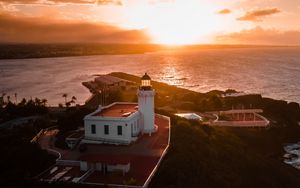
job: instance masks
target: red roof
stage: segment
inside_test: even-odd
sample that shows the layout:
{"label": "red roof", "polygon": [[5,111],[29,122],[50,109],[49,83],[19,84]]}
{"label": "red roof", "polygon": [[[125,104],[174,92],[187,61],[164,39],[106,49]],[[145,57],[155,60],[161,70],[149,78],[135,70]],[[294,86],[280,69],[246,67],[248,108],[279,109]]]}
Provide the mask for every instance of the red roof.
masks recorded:
{"label": "red roof", "polygon": [[94,116],[112,117],[127,117],[134,113],[138,110],[137,104],[115,104],[107,108],[103,109],[99,112],[93,115]]}

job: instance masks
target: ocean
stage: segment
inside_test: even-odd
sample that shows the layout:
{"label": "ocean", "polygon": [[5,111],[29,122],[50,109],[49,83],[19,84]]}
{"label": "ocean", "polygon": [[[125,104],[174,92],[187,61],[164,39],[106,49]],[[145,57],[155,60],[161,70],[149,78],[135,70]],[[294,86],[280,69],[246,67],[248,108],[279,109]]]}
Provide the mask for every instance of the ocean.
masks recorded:
{"label": "ocean", "polygon": [[147,72],[153,80],[163,82],[196,91],[205,92],[212,90],[225,90],[229,88],[248,93],[259,93],[266,97],[285,100],[289,101],[300,102],[300,47],[258,47],[256,48],[238,48],[216,49],[174,50],[132,55],[107,55],[51,58],[28,59],[0,60],[0,93],[5,93],[11,97],[12,102],[16,100],[13,94],[17,93],[17,100],[20,101],[22,97],[31,98],[37,97],[48,99],[48,104],[53,105],[60,103],[64,103],[63,93],[67,93],[69,97],[75,96],[78,103],[82,104],[90,95],[89,91],[80,83],[94,79],[94,74],[104,74],[112,72],[124,72],[140,76]]}

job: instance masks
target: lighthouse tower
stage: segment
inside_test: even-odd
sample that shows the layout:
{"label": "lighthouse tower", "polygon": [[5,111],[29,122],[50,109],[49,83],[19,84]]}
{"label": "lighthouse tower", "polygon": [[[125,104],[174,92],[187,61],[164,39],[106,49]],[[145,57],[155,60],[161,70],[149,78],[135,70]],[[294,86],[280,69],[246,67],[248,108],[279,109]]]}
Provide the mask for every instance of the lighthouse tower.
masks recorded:
{"label": "lighthouse tower", "polygon": [[145,72],[145,74],[141,79],[141,84],[137,92],[138,100],[138,104],[139,110],[141,114],[142,118],[141,120],[143,125],[143,133],[148,133],[150,134],[156,131],[156,127],[154,123],[154,100],[155,92],[152,88],[151,83],[151,78]]}

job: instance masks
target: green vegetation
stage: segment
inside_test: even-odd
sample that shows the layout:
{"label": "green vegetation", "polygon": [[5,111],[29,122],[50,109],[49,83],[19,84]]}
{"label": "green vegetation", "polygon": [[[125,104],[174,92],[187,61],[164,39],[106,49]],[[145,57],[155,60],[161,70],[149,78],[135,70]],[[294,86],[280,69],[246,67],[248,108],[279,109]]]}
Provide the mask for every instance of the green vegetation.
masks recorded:
{"label": "green vegetation", "polygon": [[[300,126],[297,125],[300,120],[300,104],[260,97],[262,95],[249,95],[237,97],[229,97],[223,98],[219,95],[226,93],[221,91],[213,91],[202,94],[156,82],[151,82],[158,93],[156,101],[157,112],[170,116],[172,119],[171,145],[169,151],[160,166],[149,187],[180,187],[230,188],[275,187],[282,188],[287,187],[299,187],[300,172],[294,168],[283,163],[283,145],[287,143],[292,143],[300,140]],[[231,109],[232,107],[239,108],[263,108],[265,116],[271,120],[271,127],[267,129],[233,128],[209,127],[202,125],[198,122],[185,120],[169,113],[186,110],[199,112]],[[122,73],[111,73],[115,76],[133,81],[140,82],[138,77]],[[226,92],[234,92],[229,90]]]}
{"label": "green vegetation", "polygon": [[237,188],[241,187],[245,188],[262,187],[276,187],[280,188],[287,187],[299,187],[300,172],[297,170],[283,163],[281,157],[283,153],[282,143],[299,140],[300,132],[299,127],[283,128],[279,129],[273,128],[268,130],[231,128],[211,127],[204,126],[196,122],[192,122],[173,116],[170,114],[165,114],[172,117],[172,122],[171,143],[169,151],[158,170],[149,187],[183,187],[230,188]]}
{"label": "green vegetation", "polygon": [[24,98],[22,99],[20,103],[16,104],[17,103],[12,103],[8,96],[8,101],[1,106],[0,107],[0,123],[6,121],[13,119],[17,117],[23,117],[35,115],[40,115],[45,114],[49,111],[48,110],[46,106],[47,100],[45,99],[41,99],[37,98],[28,100],[28,101]]}
{"label": "green vegetation", "polygon": [[0,146],[1,150],[0,161],[0,181],[1,187],[20,187],[29,180],[40,173],[54,163],[55,157],[49,154],[45,151],[40,148],[38,144],[29,143],[36,133],[35,127],[26,126],[21,128],[15,128],[12,130],[4,129],[0,129]]}
{"label": "green vegetation", "polygon": [[0,161],[0,184],[4,187],[26,187],[24,184],[47,168],[55,162],[55,157],[42,150],[38,144],[34,143],[30,143],[30,141],[40,130],[51,126],[51,122],[46,114],[49,112],[46,106],[47,99],[41,100],[37,98],[33,100],[22,99],[18,104],[10,102],[10,97],[6,97],[9,99],[0,107],[0,118],[2,122],[22,117],[37,115],[40,117],[19,126],[12,128],[5,128],[7,127],[0,128],[0,146],[1,150]]}
{"label": "green vegetation", "polygon": [[[78,99],[74,96],[71,97],[71,100],[68,100],[68,95],[69,94],[65,93],[61,96],[64,98],[65,102],[65,105],[68,109],[72,104],[76,105],[76,101]],[[64,105],[60,103],[59,106],[59,107],[63,108]]]}

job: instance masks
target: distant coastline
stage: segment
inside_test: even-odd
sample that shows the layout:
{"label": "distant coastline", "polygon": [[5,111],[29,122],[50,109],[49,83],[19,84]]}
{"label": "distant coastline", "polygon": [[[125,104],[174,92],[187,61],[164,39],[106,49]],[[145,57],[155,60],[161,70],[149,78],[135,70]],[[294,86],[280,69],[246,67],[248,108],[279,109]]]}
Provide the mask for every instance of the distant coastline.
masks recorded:
{"label": "distant coastline", "polygon": [[244,45],[236,44],[232,45],[214,44],[206,44],[178,46],[167,46],[155,44],[101,44],[97,43],[85,44],[74,43],[42,44],[25,44],[10,43],[6,44],[0,44],[0,59],[19,59],[38,58],[61,57],[81,56],[102,55],[113,55],[136,54],[141,54],[149,52],[154,52],[164,50],[184,50],[207,49],[216,49],[239,48],[256,48],[285,47],[299,47],[297,46],[283,46],[261,45]]}
{"label": "distant coastline", "polygon": [[81,56],[102,55],[112,55],[133,54],[142,54],[148,52],[158,51],[161,47],[159,45],[143,44],[74,44],[68,43],[70,44],[0,44],[0,59],[19,59],[38,58],[61,57]]}

